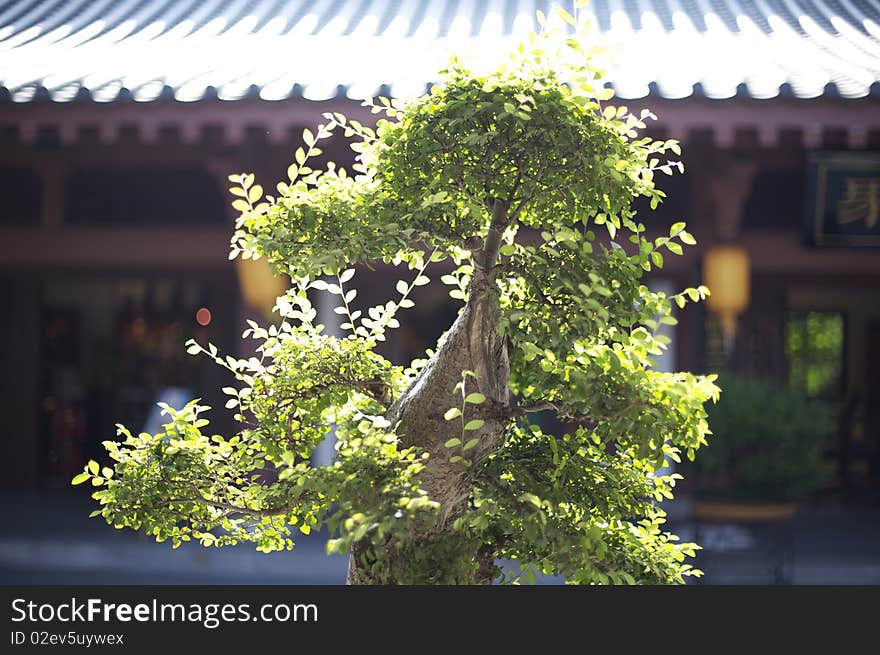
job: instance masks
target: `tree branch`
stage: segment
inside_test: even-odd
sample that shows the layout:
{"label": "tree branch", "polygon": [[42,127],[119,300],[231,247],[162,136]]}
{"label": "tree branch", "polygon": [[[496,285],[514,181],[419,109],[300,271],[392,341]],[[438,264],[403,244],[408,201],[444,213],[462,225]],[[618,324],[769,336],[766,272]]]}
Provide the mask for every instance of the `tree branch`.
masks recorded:
{"label": "tree branch", "polygon": [[500,249],[503,233],[508,224],[508,216],[509,202],[498,199],[494,199],[492,207],[492,220],[490,226],[482,251],[482,261],[478,263],[485,270],[491,269],[494,265]]}
{"label": "tree branch", "polygon": [[552,409],[553,410],[558,411],[559,409],[557,405],[549,401],[541,401],[533,405],[527,406],[519,406],[511,409],[511,416],[521,416],[530,413],[534,413]]}
{"label": "tree branch", "polygon": [[192,502],[227,510],[227,513],[237,513],[262,518],[266,517],[286,514],[296,507],[296,502],[298,498],[289,504],[277,507],[264,509],[254,509],[229,503],[223,501],[211,500],[196,492],[196,496],[189,498],[175,498],[163,501],[161,504],[166,505]]}

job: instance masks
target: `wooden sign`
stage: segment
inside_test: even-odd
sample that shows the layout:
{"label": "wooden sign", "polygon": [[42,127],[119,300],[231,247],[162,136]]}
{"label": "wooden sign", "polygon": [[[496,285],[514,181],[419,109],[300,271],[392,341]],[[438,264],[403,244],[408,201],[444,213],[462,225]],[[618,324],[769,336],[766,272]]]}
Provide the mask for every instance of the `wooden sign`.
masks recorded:
{"label": "wooden sign", "polygon": [[813,244],[827,246],[880,246],[880,153],[822,152],[811,155],[808,164],[807,196],[805,205],[807,236]]}

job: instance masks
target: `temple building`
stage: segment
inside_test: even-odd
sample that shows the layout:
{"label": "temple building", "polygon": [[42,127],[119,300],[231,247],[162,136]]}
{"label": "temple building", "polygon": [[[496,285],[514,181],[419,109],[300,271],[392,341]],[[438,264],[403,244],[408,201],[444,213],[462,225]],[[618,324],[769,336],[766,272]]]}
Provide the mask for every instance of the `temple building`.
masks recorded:
{"label": "temple building", "polygon": [[[186,356],[183,344],[191,336],[236,353],[245,316],[265,317],[263,306],[243,287],[254,282],[226,258],[236,212],[229,205],[227,174],[252,171],[268,190],[285,177],[303,128],[319,125],[327,111],[366,121],[376,118],[361,104],[365,98],[422,93],[453,53],[500,53],[537,25],[534,13],[550,8],[545,0],[111,0],[15,0],[0,4],[0,333],[3,485],[20,488],[63,486],[123,421],[137,431],[156,422],[155,401],[199,396],[212,406],[220,428],[231,426],[223,411],[223,374],[213,363]],[[578,18],[591,20],[590,35],[608,51],[607,85],[616,92],[612,103],[657,114],[647,134],[681,141],[686,172],[659,181],[669,200],[640,218],[657,235],[684,220],[699,243],[651,274],[650,285],[671,291],[717,279],[714,304],[682,310],[663,367],[706,373],[727,366],[745,375],[773,378],[831,403],[837,419],[827,441],[828,490],[845,498],[880,498],[880,3],[876,0],[593,0]],[[424,290],[410,328],[387,355],[400,361],[425,349],[455,312],[442,285]],[[345,165],[353,155],[340,139],[325,146],[325,158]]]}

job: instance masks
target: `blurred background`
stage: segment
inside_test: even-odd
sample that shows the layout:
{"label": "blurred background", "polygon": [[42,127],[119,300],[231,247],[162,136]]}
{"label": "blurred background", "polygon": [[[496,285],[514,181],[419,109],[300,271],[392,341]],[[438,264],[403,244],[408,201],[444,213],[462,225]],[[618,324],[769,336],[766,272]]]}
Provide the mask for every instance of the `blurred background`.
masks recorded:
{"label": "blurred background", "polygon": [[[235,213],[229,206],[227,174],[252,171],[268,191],[285,176],[304,127],[314,128],[329,110],[370,122],[363,98],[423,93],[453,50],[477,59],[506,50],[551,4],[540,0],[64,0],[0,1],[0,413],[1,498],[0,583],[343,583],[345,561],[323,555],[323,534],[303,538],[293,553],[262,555],[248,547],[220,550],[185,544],[179,551],[89,518],[89,492],[68,482],[123,422],[133,430],[156,429],[156,401],[180,405],[195,396],[220,409],[223,371],[204,358],[188,357],[182,344],[191,337],[240,356],[245,318],[263,321],[284,284],[258,265],[233,264],[226,259]],[[646,134],[683,142],[685,174],[659,180],[669,200],[640,217],[654,237],[683,220],[700,243],[650,274],[649,286],[672,293],[702,283],[712,288],[711,302],[687,307],[667,331],[672,341],[658,368],[721,373],[722,400],[712,411],[713,441],[693,465],[682,464],[678,498],[667,506],[672,530],[705,546],[696,564],[707,572],[701,583],[818,584],[879,584],[880,572],[880,6],[877,0],[594,0],[577,18],[591,21],[591,39],[610,48],[606,83],[633,112],[649,107],[658,117]],[[425,350],[457,312],[441,284],[418,288],[417,306],[384,354],[400,364]],[[359,276],[362,303],[377,303],[392,273],[381,269]],[[347,166],[354,155],[340,139],[326,144],[323,157]],[[220,433],[236,430],[230,414],[218,409],[209,416]],[[330,326],[337,316],[322,303],[322,320]]]}

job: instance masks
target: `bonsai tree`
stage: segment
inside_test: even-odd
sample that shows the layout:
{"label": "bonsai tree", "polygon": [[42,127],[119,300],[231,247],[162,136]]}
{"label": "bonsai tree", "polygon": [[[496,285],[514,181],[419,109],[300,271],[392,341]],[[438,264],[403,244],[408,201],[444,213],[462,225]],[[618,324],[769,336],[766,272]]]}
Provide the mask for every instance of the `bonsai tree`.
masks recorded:
{"label": "bonsai tree", "polygon": [[[241,212],[231,243],[231,257],[264,258],[294,281],[291,290],[277,301],[280,324],[263,327],[252,322],[243,336],[255,340],[256,356],[244,360],[223,355],[211,344],[188,343],[188,353],[207,355],[234,374],[240,384],[224,389],[242,427],[234,436],[210,435],[202,406],[164,407],[170,419],[162,433],[133,435],[120,425],[120,441],[105,441],[113,469],[90,462],[74,483],[90,480],[107,523],[143,530],[175,545],[193,539],[211,547],[251,540],[264,552],[293,547],[291,532],[329,528],[329,552],[349,552],[349,583],[481,583],[531,581],[536,571],[563,575],[571,583],[672,583],[696,572],[686,561],[696,548],[663,531],[664,514],[655,502],[670,497],[677,475],[657,475],[658,468],[703,445],[708,428],[703,403],[719,393],[711,377],[654,372],[651,358],[666,346],[657,323],[674,323],[671,306],[706,296],[704,287],[670,297],[650,291],[639,278],[694,240],[681,222],[652,240],[630,206],[642,196],[655,208],[664,196],[654,177],[682,166],[662,157],[680,153],[678,143],[638,136],[652,114],[604,104],[611,98],[582,43],[545,27],[490,73],[474,73],[454,59],[430,93],[405,103],[380,98],[371,111],[382,115],[374,128],[329,112],[315,133],[308,129],[277,195],[267,195],[251,174],[231,175],[234,207]],[[457,318],[433,349],[406,367],[393,365],[375,350],[405,318],[413,288],[429,283],[435,269],[461,306]],[[381,261],[405,270],[386,303],[367,308],[357,304],[356,270]],[[357,155],[350,172],[333,164],[311,168],[323,139],[342,134]],[[315,321],[314,293],[331,294],[344,321],[338,338]],[[311,466],[309,456],[334,425],[338,451],[332,465]],[[573,427],[562,435],[546,434],[530,419],[533,413],[549,409]],[[518,561],[518,570],[504,574],[497,561]],[[555,19],[575,25],[577,19],[559,9]]]}
{"label": "bonsai tree", "polygon": [[825,478],[823,451],[831,430],[831,415],[827,405],[817,400],[810,400],[802,393],[769,380],[740,378],[725,374],[723,381],[725,393],[709,412],[713,433],[712,442],[695,464],[697,479],[701,495],[724,500],[788,502],[803,500],[820,488]]}

